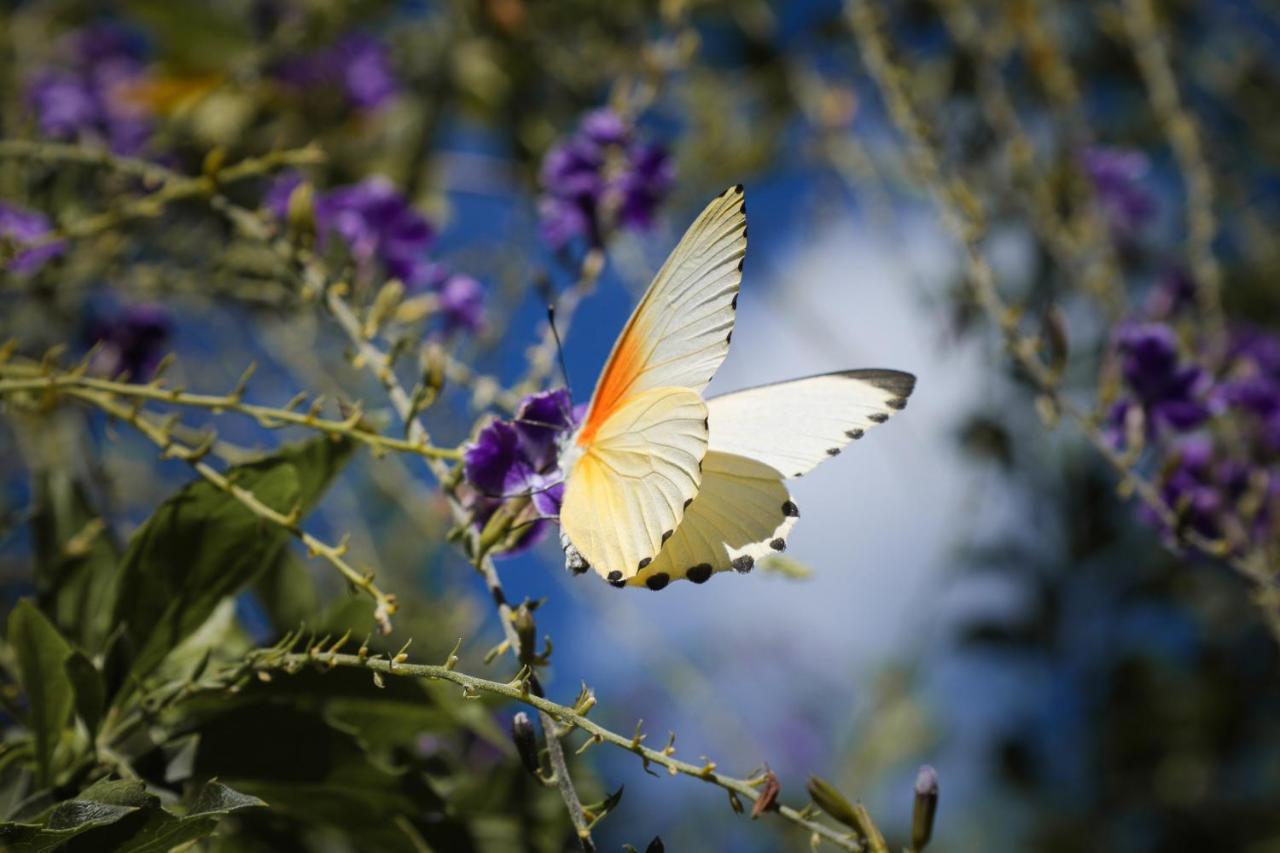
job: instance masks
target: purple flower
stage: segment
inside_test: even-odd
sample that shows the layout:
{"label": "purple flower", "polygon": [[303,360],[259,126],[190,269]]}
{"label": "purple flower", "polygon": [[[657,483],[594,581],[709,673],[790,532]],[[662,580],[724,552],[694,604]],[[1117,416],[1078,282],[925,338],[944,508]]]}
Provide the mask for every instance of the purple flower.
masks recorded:
{"label": "purple flower", "polygon": [[[371,178],[360,183],[337,188],[316,197],[314,203],[315,226],[320,249],[327,249],[336,239],[349,251],[363,277],[367,279],[380,275],[398,278],[410,293],[428,291],[437,294],[444,333],[481,331],[486,323],[484,286],[473,277],[453,271],[429,259],[428,252],[436,237],[435,229],[388,180]],[[298,173],[285,173],[276,178],[263,197],[263,206],[281,221],[287,218],[290,198],[303,179]]]}
{"label": "purple flower", "polygon": [[164,353],[172,333],[172,321],[168,313],[162,306],[151,304],[137,304],[129,307],[120,312],[97,318],[92,322],[88,336],[89,343],[98,345],[91,363],[92,372],[105,376],[115,376],[124,373],[137,382],[149,379]]}
{"label": "purple flower", "polygon": [[61,241],[43,242],[51,232],[49,221],[43,214],[0,202],[0,258],[7,257],[13,252],[5,268],[12,273],[22,275],[34,273],[49,260],[65,251],[65,243]]}
{"label": "purple flower", "polygon": [[1130,405],[1140,406],[1144,413],[1148,436],[1154,435],[1157,429],[1164,427],[1177,431],[1185,431],[1197,427],[1209,417],[1210,411],[1205,398],[1207,375],[1199,366],[1182,363],[1178,355],[1176,338],[1170,327],[1157,323],[1130,324],[1121,329],[1115,346],[1121,357],[1121,371],[1127,387],[1132,393],[1131,398],[1122,401],[1111,411],[1113,424],[1123,424]]}
{"label": "purple flower", "polygon": [[445,332],[461,331],[476,333],[483,329],[486,321],[484,287],[475,278],[461,273],[454,273],[447,276],[437,290]]}
{"label": "purple flower", "polygon": [[[340,187],[316,196],[314,204],[315,225],[321,249],[326,249],[335,238],[347,248],[363,276],[372,277],[380,271],[389,277],[399,278],[409,289],[430,286],[439,275],[435,265],[428,260],[427,253],[436,237],[434,228],[386,178],[373,177],[356,184]],[[287,219],[290,196],[303,180],[297,173],[285,173],[274,181],[264,196],[263,205],[280,220]]]}
{"label": "purple flower", "polygon": [[475,441],[466,448],[464,455],[464,473],[469,493],[465,501],[471,510],[475,527],[480,530],[505,501],[516,500],[527,501],[529,508],[516,517],[525,521],[524,531],[507,553],[527,550],[545,537],[550,520],[558,516],[563,495],[563,475],[558,466],[558,447],[560,439],[577,425],[566,390],[557,389],[532,395],[522,401],[512,421],[494,421],[480,431]]}
{"label": "purple flower", "polygon": [[42,135],[53,139],[103,143],[118,154],[135,154],[144,147],[153,132],[149,112],[132,93],[144,74],[141,46],[129,33],[115,26],[102,24],[74,33],[68,41],[67,59],[62,66],[39,70],[28,83],[26,97],[35,114]]}
{"label": "purple flower", "polygon": [[367,273],[374,264],[381,264],[387,275],[398,278],[409,288],[428,284],[432,269],[425,255],[435,238],[434,228],[387,179],[370,178],[358,184],[337,188],[316,200],[317,229],[322,239],[335,234],[344,242],[359,266]]}
{"label": "purple flower", "polygon": [[380,107],[397,93],[399,85],[386,48],[381,42],[365,34],[354,33],[348,35],[329,47],[283,64],[276,69],[276,78],[301,90],[339,88],[349,106],[356,110],[367,111]]}
{"label": "purple flower", "polygon": [[1263,454],[1280,454],[1280,338],[1255,329],[1238,329],[1233,332],[1230,342],[1226,375],[1215,390],[1217,399],[1223,407],[1252,415],[1257,425],[1256,439]]}
{"label": "purple flower", "polygon": [[1087,148],[1082,159],[1084,169],[1093,186],[1098,201],[1117,237],[1124,239],[1131,238],[1156,212],[1155,199],[1142,183],[1149,169],[1148,157],[1140,151],[1100,146]]}
{"label": "purple flower", "polygon": [[544,236],[554,248],[561,248],[577,237],[584,237],[593,243],[600,243],[603,231],[615,226],[640,229],[650,226],[657,207],[667,195],[673,183],[673,166],[665,147],[637,140],[634,127],[614,112],[604,109],[586,114],[576,133],[549,150],[543,161],[540,179],[544,191],[539,206]]}
{"label": "purple flower", "polygon": [[[1227,536],[1237,550],[1267,534],[1280,480],[1269,469],[1256,467],[1220,455],[1209,437],[1195,436],[1184,440],[1174,449],[1159,486],[1164,501],[1175,513],[1183,526],[1212,540]],[[1144,506],[1139,513],[1146,522],[1170,535],[1157,515]],[[1245,499],[1250,496],[1247,513]]]}

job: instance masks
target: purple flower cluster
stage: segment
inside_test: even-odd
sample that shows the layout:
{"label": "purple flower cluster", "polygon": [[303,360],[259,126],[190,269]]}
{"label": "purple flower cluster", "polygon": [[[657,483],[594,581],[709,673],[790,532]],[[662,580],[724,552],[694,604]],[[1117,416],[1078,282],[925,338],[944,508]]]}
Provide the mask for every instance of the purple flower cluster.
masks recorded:
{"label": "purple flower cluster", "polygon": [[673,186],[674,171],[670,156],[661,145],[639,140],[632,125],[612,111],[602,109],[586,114],[574,134],[549,150],[543,162],[540,176],[543,192],[539,207],[544,237],[556,249],[562,248],[575,238],[584,237],[593,245],[599,245],[607,231],[614,227],[645,228],[651,224],[655,211]]}
{"label": "purple flower cluster", "polygon": [[97,317],[92,321],[87,337],[89,343],[96,346],[90,366],[94,373],[103,376],[126,374],[134,381],[147,381],[163,356],[172,334],[172,321],[168,313],[162,306],[151,304],[137,304],[116,312]]}
{"label": "purple flower cluster", "polygon": [[306,56],[283,63],[275,71],[276,79],[300,91],[338,89],[351,109],[362,111],[374,110],[388,102],[400,89],[386,46],[368,35],[355,33],[346,36],[333,45]]}
{"label": "purple flower cluster", "polygon": [[1122,326],[1114,345],[1120,357],[1121,370],[1129,395],[1114,404],[1111,414],[1112,423],[1121,430],[1132,416],[1131,409],[1140,409],[1146,438],[1153,438],[1161,428],[1180,432],[1199,427],[1210,415],[1207,396],[1209,377],[1203,369],[1180,358],[1176,335],[1169,326],[1158,323],[1141,323]]}
{"label": "purple flower cluster", "polygon": [[465,503],[471,511],[475,529],[481,529],[506,500],[528,501],[527,525],[508,553],[523,551],[537,544],[545,536],[550,521],[558,517],[564,489],[558,457],[559,443],[563,435],[577,426],[581,414],[572,410],[568,391],[557,389],[528,396],[521,402],[512,421],[495,421],[483,428],[464,453],[464,471],[466,483]]}
{"label": "purple flower cluster", "polygon": [[1132,239],[1145,224],[1153,218],[1157,210],[1154,197],[1144,183],[1149,167],[1148,157],[1140,151],[1098,146],[1086,150],[1082,159],[1083,168],[1093,186],[1096,197],[1115,235],[1122,240]]}
{"label": "purple flower cluster", "polygon": [[[1163,498],[1185,527],[1211,539],[1224,538],[1236,553],[1271,537],[1280,487],[1280,337],[1255,330],[1232,330],[1225,360],[1214,370],[1180,354],[1177,336],[1169,324],[1195,308],[1194,288],[1185,273],[1166,274],[1147,304],[1156,320],[1124,326],[1114,340],[1125,392],[1110,412],[1110,436],[1118,448],[1126,445],[1136,417],[1140,418],[1144,441],[1155,448],[1162,463],[1158,483]],[[1140,515],[1155,527],[1163,528],[1159,515],[1144,507]]]}
{"label": "purple flower cluster", "polygon": [[[410,293],[432,292],[438,297],[438,312],[447,334],[455,331],[478,332],[486,325],[484,289],[474,278],[451,270],[427,257],[437,235],[433,226],[390,181],[380,178],[371,178],[356,184],[340,187],[317,196],[314,201],[314,217],[319,248],[324,251],[337,239],[349,252],[361,277],[370,280],[381,274],[399,279]],[[287,219],[290,199],[302,181],[301,175],[294,173],[280,176],[265,196],[265,206],[280,219]]]}
{"label": "purple flower cluster", "polygon": [[153,129],[149,110],[135,94],[144,74],[143,53],[138,40],[129,33],[113,25],[101,24],[77,32],[68,39],[65,63],[38,71],[27,84],[26,98],[35,114],[41,134],[51,139],[104,144],[117,154],[128,155],[138,153],[151,137]]}
{"label": "purple flower cluster", "polygon": [[63,252],[66,245],[61,241],[44,242],[51,232],[49,221],[43,214],[0,202],[0,259],[9,258],[8,262],[1,267],[14,274],[23,275],[31,274],[41,268],[47,261]]}

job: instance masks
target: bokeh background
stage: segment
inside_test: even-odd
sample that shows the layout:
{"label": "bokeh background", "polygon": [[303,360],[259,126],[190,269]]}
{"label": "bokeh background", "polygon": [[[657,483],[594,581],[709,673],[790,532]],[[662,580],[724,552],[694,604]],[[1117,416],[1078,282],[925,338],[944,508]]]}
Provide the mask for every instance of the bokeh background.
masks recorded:
{"label": "bokeh background", "polygon": [[[803,515],[783,565],[661,592],[619,590],[564,572],[555,537],[499,563],[509,600],[542,599],[537,625],[555,641],[547,692],[568,702],[586,680],[601,698],[592,718],[626,733],[642,718],[652,741],[674,730],[680,756],[707,756],[739,776],[767,763],[795,802],[814,773],[866,804],[892,842],[907,839],[917,767],[934,764],[942,783],[934,848],[949,851],[1280,851],[1280,660],[1254,583],[1150,521],[1081,429],[1044,411],[1043,396],[1013,363],[975,288],[964,248],[932,202],[939,179],[923,174],[870,66],[858,2],[327,2],[320,0],[94,3],[34,0],[0,5],[0,129],[6,139],[68,141],[196,174],[214,150],[229,161],[316,141],[328,158],[282,183],[268,177],[227,191],[240,204],[286,220],[297,179],[323,194],[381,175],[400,204],[430,221],[434,238],[406,237],[419,291],[438,299],[427,339],[505,388],[522,377],[549,294],[572,288],[583,254],[598,243],[609,259],[596,287],[573,315],[564,350],[574,400],[582,403],[638,295],[702,203],[733,182],[746,184],[751,239],[733,344],[712,393],[850,366],[907,369],[919,378],[907,411],[792,487]],[[1202,302],[1169,319],[1209,254],[1220,275],[1225,326],[1268,339],[1276,333],[1280,17],[1250,0],[966,3],[870,3],[943,174],[964,184],[999,291],[1044,353],[1066,337],[1062,390],[1103,434],[1131,376],[1116,365],[1125,328],[1167,320],[1191,362],[1213,315]],[[34,355],[60,342],[81,354],[94,341],[147,370],[164,351],[177,355],[168,377],[192,390],[225,390],[255,360],[252,399],[279,406],[300,390],[360,401],[388,417],[379,387],[349,363],[346,339],[197,201],[72,243],[34,271],[10,269],[0,299],[0,334]],[[428,659],[442,658],[459,635],[468,672],[501,636],[482,581],[446,542],[447,509],[420,465],[362,454],[349,467],[308,524],[324,536],[351,535],[352,548],[402,600],[396,628]],[[91,412],[67,406],[36,432],[8,419],[0,430],[1,568],[6,603],[31,592],[37,474],[54,469],[89,488],[121,541],[191,472]],[[685,778],[645,775],[633,755],[597,746],[575,765],[600,792],[626,784],[624,799],[595,832],[602,850],[661,836],[669,849],[800,850],[808,840],[783,822],[734,815],[722,790]],[[0,159],[0,199],[57,229],[140,192],[123,179],[34,157]],[[635,206],[584,231],[560,207],[573,169],[554,160],[603,108],[624,128],[622,183],[587,192],[604,209],[611,191]],[[253,588],[235,598],[239,642],[271,642],[297,618],[373,623],[326,566],[311,561],[314,599],[285,607]],[[1155,38],[1212,186],[1210,240],[1197,242],[1187,210],[1203,202],[1146,67]],[[494,406],[494,385],[454,378],[425,418],[438,445],[463,443]],[[215,424],[228,452],[276,447],[283,436],[245,420],[187,411],[184,424]],[[1128,460],[1185,511],[1188,500],[1165,481],[1180,459],[1154,437]],[[1275,550],[1267,512],[1252,509],[1250,543],[1271,571]],[[370,305],[387,268],[364,269],[355,258],[354,298]],[[1228,450],[1246,455],[1245,421],[1218,410]],[[462,752],[458,772],[483,778],[505,759]],[[512,835],[490,849],[559,849],[559,841]],[[367,214],[384,264],[394,215]],[[0,237],[20,249],[29,233],[0,219]],[[325,849],[366,849],[340,826]],[[1273,449],[1249,458],[1264,479],[1274,470]],[[159,332],[138,323],[139,305],[160,313]],[[1210,519],[1243,498],[1223,487]],[[456,285],[483,302],[449,302]]]}

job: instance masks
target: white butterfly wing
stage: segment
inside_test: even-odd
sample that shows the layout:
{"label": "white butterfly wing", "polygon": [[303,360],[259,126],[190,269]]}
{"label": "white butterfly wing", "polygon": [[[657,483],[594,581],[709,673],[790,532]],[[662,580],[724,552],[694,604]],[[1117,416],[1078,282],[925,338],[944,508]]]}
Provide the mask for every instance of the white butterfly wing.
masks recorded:
{"label": "white butterfly wing", "polygon": [[752,458],[777,470],[786,477],[797,477],[806,473],[905,407],[916,380],[910,373],[873,369],[837,372],[747,389],[708,400],[710,450]]}
{"label": "white butterfly wing", "polygon": [[649,565],[681,520],[689,501],[698,493],[707,439],[705,403],[697,392],[688,389],[658,388],[630,397],[601,427],[594,440],[573,466],[567,482],[560,518],[564,533],[586,561],[606,580],[621,584]]}
{"label": "white butterfly wing", "polygon": [[707,425],[705,404],[700,394],[728,352],[746,243],[745,201],[741,185],[723,192],[697,217],[653,281],[622,332],[603,371],[582,426],[573,440],[582,454],[570,468],[560,518],[566,536],[583,558],[605,578],[623,582],[648,565],[680,521],[701,480],[700,464],[706,449]]}
{"label": "white butterfly wing", "polygon": [[746,245],[746,220],[743,187],[730,188],[711,202],[695,220],[653,280],[618,339],[597,384],[582,430],[583,440],[589,441],[608,414],[629,396],[658,387],[682,387],[702,392],[728,353]]}
{"label": "white butterfly wing", "polygon": [[704,457],[701,486],[679,525],[650,565],[630,579],[629,584],[659,590],[673,580],[688,579],[698,583],[705,582],[713,573],[734,569],[740,572],[750,571],[756,560],[785,548],[786,538],[798,517],[798,510],[791,500],[781,474],[767,465],[745,457],[709,450]]}

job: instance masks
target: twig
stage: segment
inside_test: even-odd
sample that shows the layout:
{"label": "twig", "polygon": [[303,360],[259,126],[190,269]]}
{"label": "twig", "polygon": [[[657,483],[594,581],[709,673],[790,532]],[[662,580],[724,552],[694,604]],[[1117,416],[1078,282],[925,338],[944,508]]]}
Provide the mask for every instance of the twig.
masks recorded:
{"label": "twig", "polygon": [[[310,663],[328,667],[341,666],[366,669],[390,675],[451,681],[470,693],[487,693],[520,702],[538,710],[543,719],[573,729],[580,729],[598,743],[608,743],[639,756],[646,763],[661,766],[674,775],[684,775],[710,783],[754,802],[761,795],[752,780],[733,777],[716,771],[714,762],[694,764],[674,758],[670,751],[650,748],[643,745],[639,735],[626,736],[609,730],[567,706],[556,703],[529,691],[523,682],[498,682],[477,677],[440,665],[397,663],[384,658],[343,654],[313,656],[299,653],[282,653],[273,648],[255,654],[251,659],[253,668],[259,670],[294,670]],[[859,850],[854,838],[807,817],[798,810],[782,805],[777,811],[783,818],[845,850]]]}
{"label": "twig", "polygon": [[[67,239],[78,239],[102,233],[129,220],[159,216],[170,203],[205,196],[210,197],[216,210],[234,218],[249,212],[235,206],[219,195],[219,188],[223,185],[264,175],[283,167],[321,163],[325,155],[315,146],[308,147],[274,152],[259,157],[247,158],[227,167],[211,170],[204,175],[189,177],[160,166],[151,166],[144,169],[147,180],[158,181],[162,187],[154,192],[135,199],[115,209],[92,215],[66,226],[54,230],[23,248],[35,249]],[[142,168],[138,161],[72,145],[40,143],[32,147],[28,144],[11,150],[11,156],[19,155],[54,161],[90,163],[141,176]]]}
{"label": "twig", "polygon": [[293,513],[282,513],[265,504],[250,491],[237,485],[221,472],[202,460],[202,448],[186,446],[175,440],[166,426],[154,422],[135,408],[116,401],[104,392],[81,390],[76,394],[79,398],[121,421],[128,423],[155,445],[167,456],[180,459],[188,464],[204,479],[216,488],[231,496],[256,516],[287,531],[305,546],[309,554],[322,557],[337,569],[351,585],[367,594],[375,601],[375,619],[383,633],[390,633],[390,617],[397,609],[394,595],[383,592],[374,582],[372,575],[360,572],[344,559],[345,545],[330,545],[302,529]]}
{"label": "twig", "polygon": [[1153,107],[1179,165],[1185,184],[1189,258],[1199,303],[1215,355],[1225,342],[1224,319],[1222,305],[1222,271],[1211,247],[1217,230],[1213,180],[1205,158],[1196,123],[1182,103],[1168,53],[1161,39],[1150,0],[1124,0],[1122,18]]}
{"label": "twig", "polygon": [[975,57],[977,68],[977,88],[983,112],[997,139],[1002,140],[1009,156],[1015,182],[1022,184],[1026,196],[1020,199],[1032,226],[1061,268],[1070,271],[1086,291],[1096,294],[1113,316],[1123,311],[1126,300],[1122,277],[1110,241],[1106,239],[1095,204],[1083,205],[1078,225],[1080,233],[1074,233],[1060,211],[1043,169],[1036,164],[1034,146],[1022,123],[1001,73],[1001,64],[1009,51],[1008,39],[996,37],[980,18],[973,6],[961,0],[936,0],[948,29],[957,43]]}
{"label": "twig", "polygon": [[119,397],[147,400],[170,405],[208,410],[217,413],[232,411],[252,418],[265,428],[274,429],[287,425],[303,427],[331,435],[339,435],[367,445],[379,451],[397,451],[434,459],[458,460],[462,456],[459,450],[435,447],[378,433],[362,427],[360,411],[342,421],[323,418],[312,412],[245,403],[237,392],[223,395],[195,394],[154,384],[137,384],[103,379],[72,372],[56,372],[37,365],[0,364],[0,376],[20,378],[0,380],[0,393],[22,391],[61,390],[79,397],[81,391],[96,391]]}

